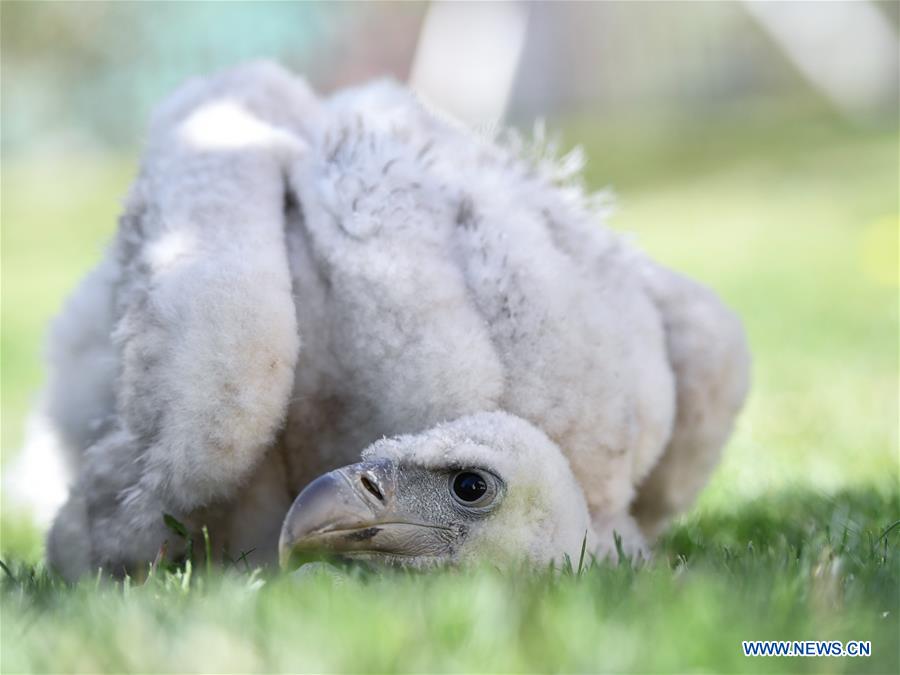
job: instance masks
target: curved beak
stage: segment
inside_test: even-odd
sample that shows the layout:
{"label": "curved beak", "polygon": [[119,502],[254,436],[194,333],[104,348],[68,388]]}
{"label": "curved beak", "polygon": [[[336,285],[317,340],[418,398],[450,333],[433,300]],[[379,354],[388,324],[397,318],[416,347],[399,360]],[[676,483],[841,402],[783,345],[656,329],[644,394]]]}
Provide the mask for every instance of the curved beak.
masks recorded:
{"label": "curved beak", "polygon": [[423,522],[414,514],[398,506],[396,465],[388,459],[350,465],[322,475],[307,486],[296,498],[284,519],[279,542],[279,557],[282,568],[289,569],[305,557],[320,553],[332,553],[353,556],[381,555],[401,557],[437,556],[448,552],[453,537],[450,528]]}

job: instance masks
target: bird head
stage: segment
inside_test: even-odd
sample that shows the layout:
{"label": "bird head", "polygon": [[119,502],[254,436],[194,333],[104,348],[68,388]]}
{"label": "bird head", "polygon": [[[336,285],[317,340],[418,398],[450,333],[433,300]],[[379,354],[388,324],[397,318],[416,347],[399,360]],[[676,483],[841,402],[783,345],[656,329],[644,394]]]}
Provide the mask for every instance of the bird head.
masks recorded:
{"label": "bird head", "polygon": [[576,561],[586,537],[589,551],[594,539],[584,495],[558,446],[528,422],[504,412],[479,413],[434,427],[424,433],[380,440],[363,451],[362,461],[322,475],[307,486],[295,500],[284,521],[279,544],[282,567],[322,553],[412,567],[480,562],[500,565],[522,560],[538,565],[562,560],[565,555]]}

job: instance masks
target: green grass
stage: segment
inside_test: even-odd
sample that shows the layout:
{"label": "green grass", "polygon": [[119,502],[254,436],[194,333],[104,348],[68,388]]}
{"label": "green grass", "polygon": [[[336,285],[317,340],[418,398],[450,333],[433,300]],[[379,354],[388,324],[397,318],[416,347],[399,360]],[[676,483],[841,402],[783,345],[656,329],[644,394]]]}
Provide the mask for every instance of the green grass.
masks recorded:
{"label": "green grass", "polygon": [[[898,464],[898,137],[896,131],[853,129],[822,115],[800,111],[777,119],[736,117],[673,130],[647,122],[572,124],[565,138],[587,138],[591,184],[613,183],[619,194],[619,212],[612,223],[659,259],[712,285],[744,317],[754,354],[753,391],[721,466],[695,509],[669,530],[650,564],[592,565],[579,574],[499,573],[490,569],[425,575],[356,572],[336,579],[322,573],[296,577],[256,575],[239,567],[219,574],[157,573],[145,584],[86,581],[70,588],[50,578],[40,565],[41,537],[23,517],[4,504],[0,556],[10,570],[0,583],[0,667],[4,672],[381,671],[900,672],[900,468]],[[4,467],[21,441],[23,415],[40,384],[39,346],[42,327],[65,293],[100,254],[133,169],[126,159],[3,163],[2,394]],[[743,658],[739,642],[750,639],[872,640],[872,658]]]}
{"label": "green grass", "polygon": [[[3,582],[2,665],[7,672],[43,671],[72,672],[151,672],[342,671],[346,672],[571,671],[624,670],[645,672],[732,669],[765,672],[897,672],[898,532],[881,532],[884,513],[900,509],[897,497],[864,491],[842,493],[830,498],[801,493],[750,503],[731,515],[692,518],[669,533],[653,565],[594,565],[578,574],[524,573],[504,574],[489,570],[419,575],[399,573],[265,577],[235,571],[210,577],[182,572],[155,576],[140,586],[87,581],[72,590],[23,565]],[[871,640],[874,652],[869,659],[745,659],[740,654],[742,639],[809,640]]]}

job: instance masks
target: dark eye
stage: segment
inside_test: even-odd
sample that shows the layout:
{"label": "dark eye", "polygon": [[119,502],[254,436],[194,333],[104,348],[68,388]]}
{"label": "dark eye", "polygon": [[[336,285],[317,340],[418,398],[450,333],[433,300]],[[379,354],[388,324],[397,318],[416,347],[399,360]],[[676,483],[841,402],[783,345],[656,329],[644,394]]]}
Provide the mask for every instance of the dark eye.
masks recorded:
{"label": "dark eye", "polygon": [[489,472],[481,469],[465,469],[451,475],[449,488],[453,497],[458,504],[469,509],[476,509],[481,510],[485,507],[493,506],[502,492],[502,485],[499,479]]}
{"label": "dark eye", "polygon": [[453,486],[453,491],[455,496],[462,501],[468,503],[476,502],[484,496],[488,489],[487,483],[482,476],[473,472],[461,472],[454,477]]}

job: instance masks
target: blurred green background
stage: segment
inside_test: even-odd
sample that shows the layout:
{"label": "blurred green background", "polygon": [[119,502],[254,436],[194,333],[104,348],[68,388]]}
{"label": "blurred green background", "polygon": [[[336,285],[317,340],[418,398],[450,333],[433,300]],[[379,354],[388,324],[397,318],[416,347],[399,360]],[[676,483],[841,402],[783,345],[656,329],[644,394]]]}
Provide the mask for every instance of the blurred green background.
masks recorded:
{"label": "blurred green background", "polygon": [[[619,206],[609,225],[629,235],[659,260],[711,285],[745,321],[754,357],[752,393],[718,472],[684,527],[705,527],[711,541],[746,549],[741,527],[760,504],[776,505],[775,529],[812,519],[817,530],[882,531],[900,518],[898,436],[898,146],[896,82],[854,103],[805,72],[790,47],[740,4],[533,5],[518,68],[505,108],[510,122],[527,128],[539,112],[561,136],[563,148],[582,143],[588,156],[587,181],[594,188],[613,187]],[[114,230],[120,203],[136,170],[143,127],[152,104],[187,76],[258,56],[275,57],[307,75],[323,93],[383,73],[407,79],[429,5],[215,4],[2,4],[2,468],[6,475],[22,443],[25,415],[41,389],[41,336],[65,296],[98,258]],[[34,563],[42,556],[41,534],[17,505],[4,498],[0,557]],[[892,557],[885,581],[862,590],[858,616],[868,621],[888,607],[887,636],[896,628],[898,561]],[[716,581],[693,600],[674,599],[666,616],[673,619],[725,598]],[[896,43],[898,4],[860,3],[874,12]],[[666,669],[666,663],[637,656],[620,667]],[[527,665],[526,651],[493,665],[499,670]],[[673,663],[743,666],[714,656]],[[681,554],[679,530],[666,543],[669,558]],[[209,628],[213,645],[239,628]],[[126,663],[86,658],[87,669]],[[371,663],[393,670],[397,663],[384,654]],[[250,664],[284,667],[272,654]],[[565,601],[555,598],[547,611],[565,613]],[[326,659],[315,664],[327,669],[349,663]],[[861,27],[856,46],[874,43]],[[630,609],[636,626],[644,599]],[[37,661],[20,656],[15,663],[33,666]],[[896,74],[896,48],[887,67]],[[838,52],[846,46],[836,39],[829,48]],[[795,660],[782,668],[809,668]],[[577,27],[580,39],[565,39]],[[490,581],[478,592],[493,593]],[[586,663],[565,661],[577,670]]]}

